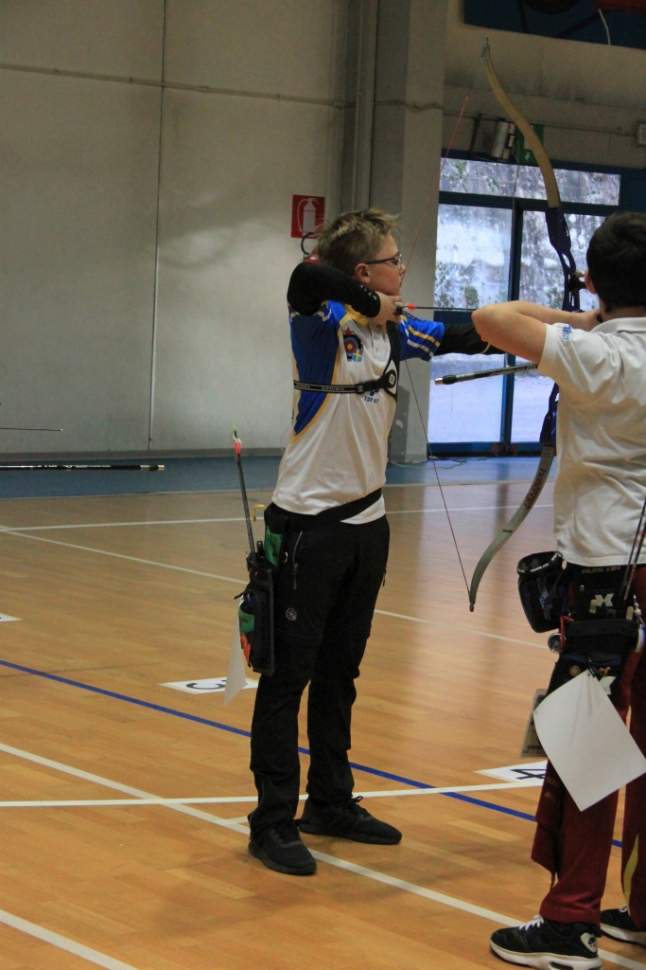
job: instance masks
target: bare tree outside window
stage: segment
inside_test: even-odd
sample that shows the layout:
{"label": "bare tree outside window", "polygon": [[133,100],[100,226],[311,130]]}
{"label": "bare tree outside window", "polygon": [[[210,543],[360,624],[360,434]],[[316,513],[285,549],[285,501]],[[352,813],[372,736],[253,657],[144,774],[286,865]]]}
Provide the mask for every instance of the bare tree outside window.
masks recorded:
{"label": "bare tree outside window", "polygon": [[[503,209],[454,205],[440,205],[438,217],[438,236],[434,304],[449,308],[475,308],[480,305],[505,299],[507,291],[509,274],[509,242],[511,227],[511,211]],[[477,383],[433,387],[429,419],[429,439],[435,442],[450,441],[496,440],[500,436],[501,378],[491,378]],[[448,374],[482,370],[502,365],[505,356],[463,355],[451,354],[435,358],[432,363],[431,380]],[[438,311],[435,316],[441,321],[443,315]]]}
{"label": "bare tree outside window", "polygon": [[[562,305],[563,285],[560,263],[546,236],[544,215],[539,212],[530,212],[525,214],[521,252],[520,294],[522,298],[557,308]],[[545,410],[553,382],[534,371],[519,374],[515,380],[512,426],[512,442],[528,442],[536,439]],[[603,222],[603,216],[576,214],[567,214],[567,219],[572,245],[572,250],[578,269],[583,270],[586,266],[586,253],[588,242],[595,229]],[[583,289],[580,294],[581,309],[594,309],[597,305],[597,298]],[[518,358],[518,363],[524,363],[524,358]]]}
{"label": "bare tree outside window", "polygon": [[[511,201],[515,198],[545,200],[545,188],[540,170],[535,166],[461,159],[445,159],[442,165],[440,191],[510,199],[509,209],[470,204],[444,203],[439,206],[435,293],[435,305],[449,308],[471,308],[508,298],[512,220]],[[502,378],[492,378],[470,384],[433,387],[429,419],[429,440],[436,443],[448,442],[497,441],[500,435]],[[559,308],[564,294],[561,266],[547,236],[543,212],[524,211],[522,239],[520,297]],[[537,440],[552,383],[533,372],[515,377],[512,441],[529,442]],[[556,177],[563,202],[615,206],[619,203],[620,179],[619,174],[557,168]],[[504,357],[447,355],[433,360],[432,377],[487,369],[501,365]],[[594,229],[604,220],[601,215],[566,214],[577,266],[584,270],[587,244]],[[593,308],[597,303],[589,294],[581,293],[582,308]]]}
{"label": "bare tree outside window", "polygon": [[[459,159],[445,159],[442,164],[440,191],[544,200],[546,196],[543,178],[539,168],[535,166],[524,166],[500,162]],[[568,169],[556,169],[555,173],[562,202],[581,203],[615,206],[619,204],[620,178],[618,174]]]}
{"label": "bare tree outside window", "polygon": [[[520,288],[521,298],[558,308],[562,305],[563,293],[563,279],[559,260],[549,241],[545,226],[545,218],[542,212],[528,212],[524,215],[521,254],[521,267]],[[572,246],[572,250],[578,269],[582,271],[586,268],[586,255],[588,243],[593,232],[603,221],[603,216],[568,213],[566,217]],[[597,306],[596,298],[583,289],[580,295],[582,309],[591,309]]]}

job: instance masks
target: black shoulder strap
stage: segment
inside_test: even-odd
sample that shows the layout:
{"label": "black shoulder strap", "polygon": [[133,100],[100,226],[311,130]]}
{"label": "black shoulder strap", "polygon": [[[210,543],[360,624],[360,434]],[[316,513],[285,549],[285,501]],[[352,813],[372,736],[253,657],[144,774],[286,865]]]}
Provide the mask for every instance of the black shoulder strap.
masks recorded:
{"label": "black shoulder strap", "polygon": [[397,396],[401,348],[398,324],[389,322],[387,326],[387,332],[390,344],[390,355],[383,371],[379,378],[351,384],[319,384],[294,380],[293,385],[296,390],[322,393],[347,394],[352,393],[361,395],[382,389],[396,400]]}

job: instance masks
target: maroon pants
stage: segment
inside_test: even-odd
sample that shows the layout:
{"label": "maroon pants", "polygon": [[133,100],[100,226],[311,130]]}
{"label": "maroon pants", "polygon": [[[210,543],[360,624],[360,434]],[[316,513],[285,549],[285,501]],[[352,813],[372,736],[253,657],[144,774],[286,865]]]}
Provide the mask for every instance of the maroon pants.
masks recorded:
{"label": "maroon pants", "polygon": [[[540,913],[544,918],[562,922],[582,922],[598,925],[611,847],[618,797],[616,792],[584,811],[577,808],[552,766],[549,763],[537,811],[537,828],[531,857],[558,878],[541,904]],[[632,919],[639,928],[646,928],[646,773],[627,786],[623,835],[622,866],[624,890]],[[646,756],[646,659],[644,651],[629,656],[620,681],[613,690],[613,702],[624,720],[631,709],[630,732],[641,750]],[[641,566],[637,573],[635,588],[642,611],[646,614],[646,567]],[[591,765],[590,770],[603,772],[603,765]]]}

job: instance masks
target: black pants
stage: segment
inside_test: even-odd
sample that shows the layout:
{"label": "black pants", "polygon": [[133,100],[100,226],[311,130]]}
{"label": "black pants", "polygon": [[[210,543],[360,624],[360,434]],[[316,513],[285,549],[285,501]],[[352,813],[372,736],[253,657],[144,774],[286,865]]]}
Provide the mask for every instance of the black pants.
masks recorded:
{"label": "black pants", "polygon": [[312,801],[323,805],[342,804],[350,800],[354,782],[347,755],[351,745],[351,709],[356,696],[355,683],[369,634],[377,595],[385,574],[390,530],[385,516],[365,525],[330,524],[302,532],[288,531],[278,578],[276,610],[277,636],[277,668],[273,677],[260,677],[251,730],[251,765],[259,798],[258,806],[248,817],[254,835],[282,820],[292,820],[297,810],[300,781],[298,746],[298,715],[302,693],[309,682],[308,725],[310,756],[307,790]]}

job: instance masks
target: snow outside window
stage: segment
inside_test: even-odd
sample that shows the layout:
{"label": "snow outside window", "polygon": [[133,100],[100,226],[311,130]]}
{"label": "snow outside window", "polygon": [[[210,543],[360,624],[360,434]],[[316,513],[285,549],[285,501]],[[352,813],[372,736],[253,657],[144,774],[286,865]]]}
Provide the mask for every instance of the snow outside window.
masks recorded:
{"label": "snow outside window", "polygon": [[[480,305],[506,299],[509,275],[509,242],[511,230],[511,211],[503,209],[454,205],[439,205],[436,274],[434,305],[455,308],[475,308]],[[448,386],[431,384],[431,396],[429,420],[429,441],[436,442],[498,441],[500,431],[502,378],[488,378],[483,380]],[[472,372],[504,365],[504,355],[469,355],[450,354],[433,358],[431,380],[448,374]],[[434,319],[442,320],[441,311],[437,311]]]}
{"label": "snow outside window", "polygon": [[[504,208],[476,204],[444,203],[439,205],[436,271],[434,304],[445,308],[472,309],[483,304],[508,299],[512,237],[512,208],[514,199],[546,199],[542,175],[537,167],[467,159],[445,159],[442,164],[441,191],[492,197],[509,202]],[[428,437],[433,443],[498,442],[500,438],[503,378],[492,378],[448,387],[431,385]],[[561,266],[547,238],[544,213],[530,210],[524,211],[521,250],[520,297],[557,307],[561,305],[563,285]],[[537,442],[552,383],[532,372],[514,377],[512,442]],[[563,202],[614,207],[619,203],[620,175],[612,173],[557,169],[556,176]],[[503,356],[475,356],[449,355],[433,360],[431,378],[501,366],[505,362]],[[585,269],[585,253],[591,233],[603,221],[604,215],[566,214],[578,268]],[[584,309],[596,306],[594,298],[583,292],[580,300]],[[435,318],[442,320],[442,311],[436,311]]]}

